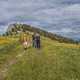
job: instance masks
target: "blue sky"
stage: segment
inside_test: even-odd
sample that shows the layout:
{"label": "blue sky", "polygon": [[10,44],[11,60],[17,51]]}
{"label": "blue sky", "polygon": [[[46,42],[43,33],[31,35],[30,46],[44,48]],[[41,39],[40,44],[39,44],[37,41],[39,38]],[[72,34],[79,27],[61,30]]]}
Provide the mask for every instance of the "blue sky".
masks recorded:
{"label": "blue sky", "polygon": [[66,36],[76,38],[80,38],[79,33],[80,35],[80,0],[0,0],[0,31],[1,33],[5,31],[7,27],[8,24],[15,22],[19,23],[20,22],[30,24],[37,27],[37,26],[46,30],[60,34],[64,36]]}

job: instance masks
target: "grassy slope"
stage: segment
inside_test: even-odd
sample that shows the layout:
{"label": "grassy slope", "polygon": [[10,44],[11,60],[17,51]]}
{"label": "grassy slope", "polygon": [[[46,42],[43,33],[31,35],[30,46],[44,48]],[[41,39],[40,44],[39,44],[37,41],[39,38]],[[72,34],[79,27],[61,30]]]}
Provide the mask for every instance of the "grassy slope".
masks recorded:
{"label": "grassy slope", "polygon": [[[75,79],[80,80],[80,45],[69,44],[63,43],[59,43],[56,41],[51,40],[47,38],[44,38],[43,36],[42,41],[42,48],[39,50],[32,48],[32,47],[28,49],[22,57],[18,58],[18,62],[17,63],[12,65],[9,69],[7,74],[4,80],[77,80]],[[6,47],[4,46],[2,46],[4,50],[6,49],[6,51],[1,50],[0,49],[0,63],[1,63],[0,66],[4,66],[5,63],[12,58],[13,58],[18,54],[22,54],[22,52],[24,52],[20,44],[18,43],[14,45],[14,44],[11,45],[11,41],[14,43],[16,40],[11,40],[7,45],[9,45],[9,48],[4,48]],[[7,57],[8,56],[10,57]],[[2,61],[2,64],[1,62]]]}
{"label": "grassy slope", "polygon": [[[0,37],[0,70],[6,62],[10,61],[10,58],[11,60],[14,56],[15,58],[15,54],[16,56],[19,52],[18,50],[20,49],[19,42],[18,43],[17,39],[11,38],[7,37],[9,38],[4,37]],[[17,53],[15,53],[15,52],[16,52]]]}

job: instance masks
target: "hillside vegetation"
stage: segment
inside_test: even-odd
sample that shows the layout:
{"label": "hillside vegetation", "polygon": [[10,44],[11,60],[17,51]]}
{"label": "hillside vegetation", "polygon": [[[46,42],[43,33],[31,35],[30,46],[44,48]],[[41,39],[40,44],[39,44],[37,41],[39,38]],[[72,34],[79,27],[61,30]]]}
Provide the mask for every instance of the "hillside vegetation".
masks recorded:
{"label": "hillside vegetation", "polygon": [[60,35],[54,34],[41,29],[34,27],[31,26],[26,24],[11,24],[8,28],[6,34],[7,35],[11,35],[15,34],[15,35],[21,32],[29,32],[30,31],[31,32],[38,33],[43,36],[47,37],[53,40],[54,40],[64,43],[74,43],[78,44],[79,42],[69,38],[63,37]]}
{"label": "hillside vegetation", "polygon": [[0,80],[80,80],[80,45],[68,43],[61,43],[55,40],[53,40],[47,37],[41,36],[41,42],[42,48],[40,49],[36,49],[32,47],[28,48],[25,53],[23,49],[23,48],[19,41],[19,37],[15,35],[16,36],[10,37],[12,36],[5,37],[1,37],[0,40],[0,46],[1,44],[0,49]]}

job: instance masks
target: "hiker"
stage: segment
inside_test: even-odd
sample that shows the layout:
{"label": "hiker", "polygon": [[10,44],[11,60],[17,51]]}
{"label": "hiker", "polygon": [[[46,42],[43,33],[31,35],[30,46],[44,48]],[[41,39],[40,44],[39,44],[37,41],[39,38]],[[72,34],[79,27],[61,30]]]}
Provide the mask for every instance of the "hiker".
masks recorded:
{"label": "hiker", "polygon": [[40,49],[41,45],[40,40],[40,36],[37,32],[36,34],[35,37],[36,48]]}
{"label": "hiker", "polygon": [[27,51],[28,43],[27,39],[23,41],[23,45],[25,51],[26,49]]}
{"label": "hiker", "polygon": [[36,44],[35,37],[35,32],[32,36],[32,45],[35,49],[36,48]]}
{"label": "hiker", "polygon": [[23,44],[24,50],[27,50],[28,47],[30,47],[31,43],[29,35],[25,34],[24,33],[23,40]]}

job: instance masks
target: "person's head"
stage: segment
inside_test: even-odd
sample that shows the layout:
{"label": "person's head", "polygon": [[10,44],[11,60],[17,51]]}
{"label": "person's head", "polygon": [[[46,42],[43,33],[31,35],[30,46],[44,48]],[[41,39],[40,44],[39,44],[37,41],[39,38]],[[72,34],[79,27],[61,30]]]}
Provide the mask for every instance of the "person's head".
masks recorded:
{"label": "person's head", "polygon": [[36,32],[32,33],[33,37],[36,33],[34,33]]}
{"label": "person's head", "polygon": [[36,35],[37,33],[35,30],[34,34]]}
{"label": "person's head", "polygon": [[39,33],[36,33],[36,36],[40,36]]}

